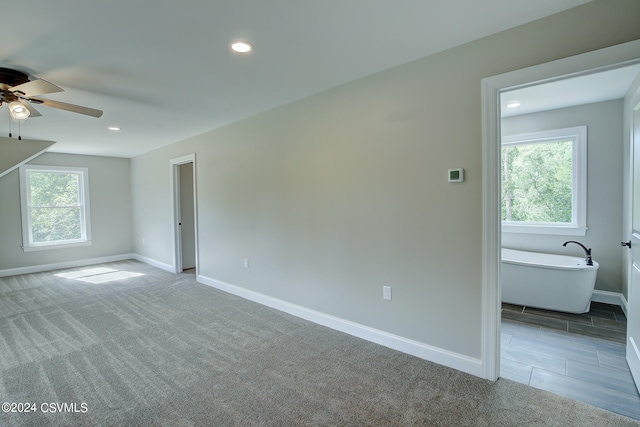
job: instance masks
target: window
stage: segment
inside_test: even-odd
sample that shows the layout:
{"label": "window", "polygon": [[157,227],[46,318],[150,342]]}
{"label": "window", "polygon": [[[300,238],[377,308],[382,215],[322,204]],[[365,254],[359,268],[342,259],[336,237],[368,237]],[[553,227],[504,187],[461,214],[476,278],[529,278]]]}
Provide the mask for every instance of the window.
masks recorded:
{"label": "window", "polygon": [[501,153],[502,175],[502,228],[504,232],[570,235],[586,235],[586,126],[502,137]]}
{"label": "window", "polygon": [[20,184],[22,215],[23,251],[31,251],[91,244],[89,208],[88,168],[25,165],[20,168]]}

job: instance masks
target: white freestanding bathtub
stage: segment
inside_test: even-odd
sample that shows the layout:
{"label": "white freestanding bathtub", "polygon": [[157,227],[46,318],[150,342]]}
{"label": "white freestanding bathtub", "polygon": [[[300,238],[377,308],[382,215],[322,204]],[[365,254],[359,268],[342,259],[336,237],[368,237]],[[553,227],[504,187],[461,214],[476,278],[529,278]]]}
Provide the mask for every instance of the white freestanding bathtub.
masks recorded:
{"label": "white freestanding bathtub", "polygon": [[587,266],[584,258],[531,252],[502,248],[501,272],[502,282],[502,302],[531,307],[574,313],[584,313],[590,311],[590,304],[599,264],[593,260],[593,266]]}

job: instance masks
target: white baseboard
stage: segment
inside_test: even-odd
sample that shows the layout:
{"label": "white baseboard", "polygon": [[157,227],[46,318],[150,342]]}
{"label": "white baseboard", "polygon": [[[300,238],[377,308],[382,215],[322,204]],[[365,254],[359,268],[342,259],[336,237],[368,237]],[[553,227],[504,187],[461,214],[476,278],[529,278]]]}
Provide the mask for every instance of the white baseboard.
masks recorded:
{"label": "white baseboard", "polygon": [[197,281],[201,283],[287,313],[326,327],[360,338],[436,363],[456,369],[480,377],[482,376],[482,364],[481,360],[432,346],[413,340],[320,312],[230,284],[201,275],[197,275]]}
{"label": "white baseboard", "polygon": [[142,262],[171,273],[176,273],[175,268],[171,265],[153,259],[137,254],[132,254],[131,258]]}
{"label": "white baseboard", "polygon": [[595,289],[592,295],[591,301],[609,304],[616,305],[620,306],[625,314],[625,316],[628,316],[627,311],[627,302],[623,294],[615,292],[596,290]]}
{"label": "white baseboard", "polygon": [[62,269],[79,267],[96,264],[119,261],[135,258],[135,254],[121,254],[118,255],[94,258],[47,264],[15,268],[0,270],[0,277],[4,277],[17,275],[43,272]]}

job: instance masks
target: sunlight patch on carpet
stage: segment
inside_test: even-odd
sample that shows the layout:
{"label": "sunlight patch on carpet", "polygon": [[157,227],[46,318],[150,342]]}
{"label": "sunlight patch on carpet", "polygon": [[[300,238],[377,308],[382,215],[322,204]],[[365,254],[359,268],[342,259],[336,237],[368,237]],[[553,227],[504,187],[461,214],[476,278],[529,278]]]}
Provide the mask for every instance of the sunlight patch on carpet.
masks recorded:
{"label": "sunlight patch on carpet", "polygon": [[78,271],[54,274],[55,276],[70,279],[81,281],[94,284],[99,284],[104,283],[136,277],[143,276],[143,273],[125,271],[109,268],[99,267],[97,268],[91,268]]}

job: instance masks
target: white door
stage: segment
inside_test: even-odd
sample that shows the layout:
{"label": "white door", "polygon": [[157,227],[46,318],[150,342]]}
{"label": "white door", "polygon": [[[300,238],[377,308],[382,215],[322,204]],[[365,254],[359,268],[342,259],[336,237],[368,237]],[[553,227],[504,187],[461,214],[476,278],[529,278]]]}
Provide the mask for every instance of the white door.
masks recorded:
{"label": "white door", "polygon": [[637,97],[633,97],[636,102],[631,104],[637,107],[633,109],[633,132],[631,132],[632,164],[632,183],[633,187],[631,204],[632,214],[632,233],[630,239],[630,254],[631,270],[628,294],[628,312],[626,358],[637,388],[640,383],[640,110],[640,104]]}

